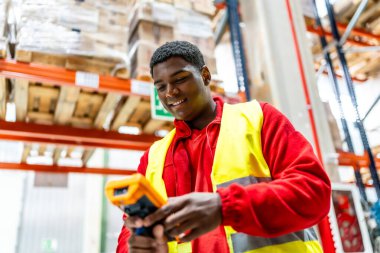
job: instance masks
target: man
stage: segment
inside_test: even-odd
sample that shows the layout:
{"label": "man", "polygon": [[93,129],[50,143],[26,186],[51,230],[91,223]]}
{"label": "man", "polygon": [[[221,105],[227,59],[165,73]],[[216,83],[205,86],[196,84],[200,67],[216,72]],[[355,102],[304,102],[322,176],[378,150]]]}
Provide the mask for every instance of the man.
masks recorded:
{"label": "man", "polygon": [[[211,75],[198,48],[190,43],[182,41],[173,41],[165,44],[156,50],[151,59],[151,72],[160,100],[165,108],[175,116],[175,129],[164,138],[151,146],[141,159],[138,172],[143,174],[163,196],[168,197],[168,204],[158,210],[143,220],[135,217],[128,217],[120,235],[117,252],[194,252],[198,253],[251,252],[322,252],[314,231],[311,227],[320,221],[329,211],[331,189],[329,180],[320,163],[314,154],[311,146],[283,115],[269,104],[253,101],[236,105],[224,104],[220,97],[212,98],[209,86]],[[134,234],[134,229],[142,226],[151,227],[154,223],[154,238],[145,237]],[[166,236],[176,237],[179,242],[166,242]]]}

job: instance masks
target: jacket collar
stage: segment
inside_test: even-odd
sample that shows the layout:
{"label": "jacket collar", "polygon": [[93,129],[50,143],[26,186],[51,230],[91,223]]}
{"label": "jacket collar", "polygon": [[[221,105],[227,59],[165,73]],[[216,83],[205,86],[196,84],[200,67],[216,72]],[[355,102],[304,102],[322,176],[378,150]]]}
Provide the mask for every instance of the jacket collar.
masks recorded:
{"label": "jacket collar", "polygon": [[[176,129],[176,138],[185,138],[190,136],[192,132],[192,130],[188,124],[185,121],[181,120],[174,120],[174,124]],[[214,96],[213,99],[216,103],[216,116],[214,120],[209,123],[209,125],[215,123],[220,125],[222,116],[224,102],[222,98],[218,96]]]}

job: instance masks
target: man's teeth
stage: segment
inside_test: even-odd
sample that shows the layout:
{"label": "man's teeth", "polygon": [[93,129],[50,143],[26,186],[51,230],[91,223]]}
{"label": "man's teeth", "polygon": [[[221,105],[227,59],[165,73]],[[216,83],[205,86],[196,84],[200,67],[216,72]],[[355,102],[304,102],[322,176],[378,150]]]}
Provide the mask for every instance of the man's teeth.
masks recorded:
{"label": "man's teeth", "polygon": [[178,105],[184,102],[184,100],[182,100],[177,102],[176,102],[171,105],[175,106]]}

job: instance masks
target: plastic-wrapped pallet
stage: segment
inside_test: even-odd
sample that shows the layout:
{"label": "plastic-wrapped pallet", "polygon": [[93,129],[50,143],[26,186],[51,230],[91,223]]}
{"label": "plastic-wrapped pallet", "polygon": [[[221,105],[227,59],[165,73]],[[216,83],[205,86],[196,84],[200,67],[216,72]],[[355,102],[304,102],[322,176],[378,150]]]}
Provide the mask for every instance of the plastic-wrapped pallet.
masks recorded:
{"label": "plastic-wrapped pallet", "polygon": [[120,5],[112,5],[112,1],[100,1],[78,2],[67,0],[50,1],[46,0],[26,0],[20,5],[21,15],[18,22],[18,43],[16,51],[16,57],[18,61],[35,62],[64,67],[71,69],[93,72],[109,75],[114,73],[119,66],[124,65],[124,70],[118,74],[118,76],[128,78],[128,71],[125,69],[128,64],[126,42],[127,38],[126,15]]}
{"label": "plastic-wrapped pallet", "polygon": [[6,34],[7,11],[8,7],[8,0],[0,0],[0,58],[5,58],[6,54],[7,43]]}
{"label": "plastic-wrapped pallet", "polygon": [[6,15],[8,3],[8,0],[0,0],[0,37],[4,37],[5,35],[6,19]]}

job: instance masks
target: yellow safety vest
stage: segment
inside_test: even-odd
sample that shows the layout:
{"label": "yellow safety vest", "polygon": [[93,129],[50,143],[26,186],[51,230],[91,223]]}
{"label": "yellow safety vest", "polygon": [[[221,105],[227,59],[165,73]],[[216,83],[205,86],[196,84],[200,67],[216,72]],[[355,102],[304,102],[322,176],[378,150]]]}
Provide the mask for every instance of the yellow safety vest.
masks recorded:
{"label": "yellow safety vest", "polygon": [[[224,104],[223,113],[220,131],[216,148],[211,177],[214,192],[221,187],[226,187],[233,183],[237,183],[241,185],[248,185],[264,181],[268,182],[272,180],[270,171],[262,153],[261,138],[261,131],[263,120],[263,115],[260,104],[255,100],[250,102],[232,105]],[[315,231],[311,228],[273,238],[265,238],[237,232],[230,226],[225,226],[227,241],[231,253],[282,253],[287,252],[296,253],[300,252],[305,253],[321,253],[323,252],[317,238]],[[175,135],[175,128],[164,138],[154,143],[151,147],[149,153],[146,177],[155,187],[163,197],[167,198],[165,184],[162,178],[166,154]],[[169,253],[185,253],[192,252],[190,243],[178,244],[175,242],[169,242]]]}

